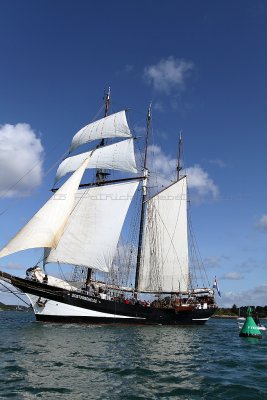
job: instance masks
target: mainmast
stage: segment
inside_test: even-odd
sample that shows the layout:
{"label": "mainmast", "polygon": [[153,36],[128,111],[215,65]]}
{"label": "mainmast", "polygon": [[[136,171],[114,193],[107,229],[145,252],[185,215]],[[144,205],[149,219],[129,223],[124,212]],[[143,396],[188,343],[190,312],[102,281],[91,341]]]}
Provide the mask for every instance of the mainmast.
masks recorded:
{"label": "mainmast", "polygon": [[181,163],[181,156],[182,140],[182,131],[180,131],[179,143],[178,148],[178,156],[177,173],[177,182],[180,178],[180,171],[182,170]]}
{"label": "mainmast", "polygon": [[139,286],[140,265],[141,261],[142,246],[143,240],[144,217],[145,215],[145,204],[147,193],[147,178],[148,174],[147,165],[147,157],[148,141],[148,137],[151,120],[151,104],[150,102],[149,108],[147,114],[146,138],[145,146],[144,163],[144,177],[142,191],[142,199],[141,214],[140,221],[139,236],[138,245],[137,262],[136,266],[135,287],[135,291],[137,291]]}

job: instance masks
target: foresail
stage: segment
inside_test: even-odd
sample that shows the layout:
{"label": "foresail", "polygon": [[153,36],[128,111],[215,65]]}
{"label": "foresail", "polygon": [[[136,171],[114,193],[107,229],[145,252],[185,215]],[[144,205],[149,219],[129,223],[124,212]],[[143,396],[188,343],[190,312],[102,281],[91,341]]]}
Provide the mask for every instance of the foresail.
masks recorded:
{"label": "foresail", "polygon": [[187,225],[187,184],[186,177],[184,177],[161,192],[152,198],[147,203],[143,254],[140,273],[140,277],[139,290],[143,291],[160,292],[174,292],[188,290],[188,248]]}
{"label": "foresail", "polygon": [[121,137],[131,137],[130,129],[127,122],[125,110],[115,113],[94,122],[87,125],[77,132],[73,138],[71,145],[70,151],[74,150],[80,146],[91,141],[99,139]]}
{"label": "foresail", "polygon": [[66,158],[59,166],[56,174],[55,183],[64,176],[68,173],[76,170],[81,163],[85,158],[89,158],[89,162],[86,168],[98,168],[118,170],[126,172],[137,173],[136,163],[135,158],[133,140],[135,139],[130,139],[122,141],[106,146],[100,147],[92,151],[84,153],[74,156]]}
{"label": "foresail", "polygon": [[63,232],[68,219],[73,209],[75,201],[75,196],[84,172],[87,166],[88,160],[87,158],[77,170],[64,184],[45,204],[32,218],[8,243],[0,252],[0,257],[30,248],[49,247],[56,247]]}
{"label": "foresail", "polygon": [[113,185],[109,185],[79,190],[76,196],[76,204],[74,210],[69,219],[69,221],[64,233],[56,249],[45,252],[46,262],[48,263],[57,262],[65,264],[69,264],[78,265],[106,272],[110,271],[115,254],[118,242],[127,212],[138,185],[138,182],[129,182]]}

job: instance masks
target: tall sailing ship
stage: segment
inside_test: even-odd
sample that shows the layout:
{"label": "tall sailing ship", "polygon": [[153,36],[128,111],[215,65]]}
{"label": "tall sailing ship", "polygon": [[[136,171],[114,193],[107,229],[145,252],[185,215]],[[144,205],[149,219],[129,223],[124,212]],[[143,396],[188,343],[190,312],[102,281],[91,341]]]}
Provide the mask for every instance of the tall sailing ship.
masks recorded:
{"label": "tall sailing ship", "polygon": [[[141,171],[137,169],[134,148],[134,139],[128,125],[125,111],[109,114],[110,91],[106,94],[104,117],[85,126],[74,135],[68,156],[59,165],[55,179],[56,183],[68,174],[72,174],[60,188],[54,189],[53,195],[22,229],[16,234],[0,252],[0,258],[30,248],[45,248],[41,263],[27,269],[25,279],[0,271],[0,280],[8,282],[28,297],[38,321],[67,323],[146,324],[178,325],[185,324],[204,324],[216,310],[214,290],[208,285],[199,286],[194,280],[196,274],[190,270],[189,244],[187,175],[181,175],[181,136],[179,142],[179,154],[177,166],[177,179],[158,193],[149,195],[149,172],[147,166],[149,135],[151,127],[151,106],[147,114],[144,161]],[[118,260],[118,248],[123,249],[120,240],[123,229],[131,231],[132,225],[138,225],[138,235],[132,234],[132,241],[124,249],[124,262]],[[73,279],[66,280],[46,272],[50,263],[63,269],[73,265]],[[87,169],[96,169],[93,182],[80,183]],[[87,145],[97,143],[92,150],[75,155],[79,147]],[[116,179],[109,179],[109,170],[121,171]],[[134,224],[127,222],[127,213],[137,215]],[[140,202],[139,210],[130,211],[135,198]],[[121,279],[123,270],[127,272],[128,279]],[[130,174],[129,178],[121,177],[122,172]],[[126,269],[126,257],[131,265]]]}

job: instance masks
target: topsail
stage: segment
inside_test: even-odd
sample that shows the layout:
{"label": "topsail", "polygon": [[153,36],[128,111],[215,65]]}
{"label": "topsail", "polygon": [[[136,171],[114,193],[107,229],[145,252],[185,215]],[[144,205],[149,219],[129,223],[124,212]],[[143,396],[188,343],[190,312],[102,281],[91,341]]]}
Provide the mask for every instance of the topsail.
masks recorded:
{"label": "topsail", "polygon": [[100,147],[88,152],[66,158],[59,166],[56,174],[55,183],[69,172],[74,172],[84,159],[89,158],[87,168],[111,169],[133,173],[136,173],[137,171],[135,159],[133,142],[134,138],[122,141],[106,146]]}
{"label": "topsail", "polygon": [[71,145],[70,151],[74,150],[80,146],[94,140],[107,138],[126,137],[128,138],[132,136],[127,122],[126,115],[125,111],[121,111],[116,113],[112,114],[94,122],[87,125],[77,132],[73,138]]}

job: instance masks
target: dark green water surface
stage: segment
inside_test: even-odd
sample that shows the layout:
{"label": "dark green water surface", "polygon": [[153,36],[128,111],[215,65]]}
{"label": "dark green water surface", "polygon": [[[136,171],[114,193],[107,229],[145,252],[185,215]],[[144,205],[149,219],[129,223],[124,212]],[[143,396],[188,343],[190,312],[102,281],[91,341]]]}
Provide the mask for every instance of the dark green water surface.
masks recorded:
{"label": "dark green water surface", "polygon": [[187,400],[196,399],[232,399],[267,400],[267,334],[263,333],[263,340],[240,338],[236,321],[212,319],[203,327],[143,327],[64,325],[36,323],[31,313],[17,312],[0,312],[0,399],[65,399],[69,400],[88,399],[179,399]]}

